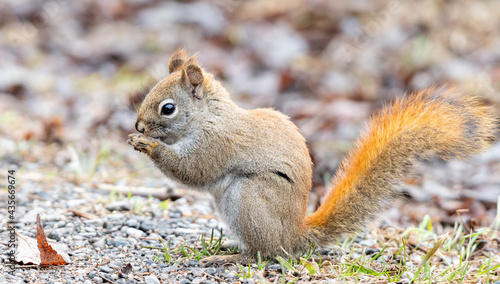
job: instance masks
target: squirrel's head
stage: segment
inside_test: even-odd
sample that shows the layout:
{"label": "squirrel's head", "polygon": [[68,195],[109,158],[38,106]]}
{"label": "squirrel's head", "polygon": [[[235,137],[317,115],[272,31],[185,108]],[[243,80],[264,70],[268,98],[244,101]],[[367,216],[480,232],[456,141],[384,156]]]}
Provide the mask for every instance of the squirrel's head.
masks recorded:
{"label": "squirrel's head", "polygon": [[204,110],[204,95],[206,92],[206,87],[204,83],[208,74],[205,74],[194,56],[188,59],[184,50],[180,49],[173,54],[169,62],[169,75],[158,83],[149,93],[146,97],[140,108],[135,126],[138,131],[150,137],[157,138],[168,144],[174,143],[187,133],[191,129],[190,124],[194,122]]}

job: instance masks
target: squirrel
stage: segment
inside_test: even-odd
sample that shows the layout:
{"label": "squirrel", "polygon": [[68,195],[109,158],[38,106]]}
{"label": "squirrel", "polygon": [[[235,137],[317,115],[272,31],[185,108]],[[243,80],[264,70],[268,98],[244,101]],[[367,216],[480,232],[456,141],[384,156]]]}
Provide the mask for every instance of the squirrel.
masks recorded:
{"label": "squirrel", "polygon": [[173,54],[168,63],[169,75],[154,86],[144,100],[139,110],[135,127],[139,133],[130,134],[127,142],[137,150],[146,154],[165,175],[196,190],[207,192],[213,196],[217,210],[239,243],[240,254],[208,257],[205,261],[213,263],[237,262],[244,263],[255,259],[260,251],[261,257],[296,256],[308,250],[310,246],[319,247],[327,245],[350,233],[355,232],[389,206],[390,201],[399,195],[396,184],[404,178],[416,161],[435,155],[443,159],[467,157],[485,150],[494,141],[495,121],[490,107],[484,106],[476,96],[455,96],[453,91],[424,90],[399,99],[372,116],[368,124],[368,130],[360,136],[355,145],[339,167],[324,201],[315,213],[306,217],[307,202],[312,183],[312,163],[305,139],[286,115],[272,109],[260,109],[246,110],[239,107],[232,101],[228,92],[214,76],[203,69],[194,56],[188,58],[185,50],[181,49]]}

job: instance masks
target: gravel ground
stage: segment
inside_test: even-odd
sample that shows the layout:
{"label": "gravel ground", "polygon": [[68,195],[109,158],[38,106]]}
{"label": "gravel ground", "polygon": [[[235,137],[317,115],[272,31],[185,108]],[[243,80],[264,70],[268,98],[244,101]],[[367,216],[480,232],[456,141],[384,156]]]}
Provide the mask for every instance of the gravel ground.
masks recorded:
{"label": "gravel ground", "polygon": [[[16,225],[16,233],[31,237],[36,237],[36,214],[41,214],[46,236],[56,242],[68,244],[71,263],[64,266],[44,267],[40,268],[33,265],[18,265],[14,276],[8,275],[6,266],[0,266],[0,283],[186,283],[230,283],[240,279],[241,269],[234,265],[218,267],[202,267],[197,259],[190,257],[184,257],[180,252],[172,252],[172,263],[167,264],[162,250],[150,247],[162,248],[161,238],[166,243],[170,242],[172,249],[181,246],[200,247],[200,235],[209,239],[213,231],[214,238],[219,238],[221,226],[208,198],[188,196],[166,204],[157,199],[137,196],[131,197],[117,195],[100,190],[88,184],[77,185],[59,180],[50,182],[26,169],[20,176],[24,176],[22,188],[16,195],[18,221]],[[0,231],[0,239],[6,240],[10,237],[4,219]],[[278,272],[282,267],[274,262],[267,265],[268,273]],[[0,247],[2,263],[8,262],[6,255],[7,247],[3,242]],[[323,249],[322,254],[326,257],[333,256],[333,250]],[[78,216],[80,212],[90,213],[86,218]],[[129,273],[123,272],[126,266],[133,267]],[[255,279],[251,278],[246,283],[254,283]]]}
{"label": "gravel ground", "polygon": [[[33,265],[19,264],[13,277],[7,273],[9,268],[4,265],[0,265],[0,283],[232,283],[238,281],[242,283],[263,283],[279,280],[282,275],[281,265],[275,260],[267,263],[266,268],[259,273],[256,263],[251,265],[252,276],[246,280],[243,272],[248,270],[248,266],[229,265],[204,267],[199,261],[202,255],[193,253],[193,249],[202,250],[201,237],[218,239],[221,229],[226,230],[215,215],[210,197],[193,195],[189,191],[177,189],[146,161],[145,157],[136,154],[134,166],[126,166],[128,147],[109,146],[111,153],[101,156],[98,167],[93,171],[82,171],[83,160],[90,159],[92,151],[75,150],[70,147],[49,147],[44,143],[23,142],[16,145],[12,155],[3,155],[2,168],[16,169],[16,233],[31,237],[36,235],[36,215],[40,213],[48,240],[68,245],[71,262],[64,266],[42,267]],[[435,221],[445,217],[442,209],[419,205],[405,206],[409,201],[400,200],[398,207],[388,213],[380,226],[375,223],[346,247],[342,243],[332,247],[316,250],[313,255],[323,261],[330,261],[334,265],[349,259],[353,261],[364,255],[376,255],[386,243],[380,243],[381,235],[387,240],[399,238],[404,230],[391,223],[401,221],[400,215],[409,216],[426,211]],[[476,198],[488,201],[491,197],[481,197],[481,192],[492,194],[491,189],[498,185],[498,180],[486,170],[498,166],[500,159],[500,147],[496,147],[476,159],[478,164],[456,161],[445,165],[427,165],[423,185],[410,187],[411,191],[432,190],[458,175],[469,182],[471,188],[477,179],[484,181],[477,187]],[[311,275],[303,266],[295,265],[296,271],[286,271],[287,282],[298,278],[300,283],[330,281],[341,284],[342,279],[337,280],[334,272]],[[153,197],[132,196],[118,192],[124,183],[130,185],[133,191],[143,186],[153,194],[166,191],[174,201],[162,201]],[[6,224],[6,219],[2,219],[0,230],[0,262],[7,263],[7,242],[9,235]],[[392,252],[387,248],[387,258],[396,263],[400,260],[394,257],[399,247],[392,247]],[[494,209],[484,209],[484,221],[494,219]],[[489,252],[498,252],[500,240],[490,242]],[[408,282],[412,275],[408,272],[402,275],[402,283]],[[7,201],[6,191],[0,191],[0,199],[2,203]],[[0,141],[4,149],[8,149],[9,142],[5,139]],[[1,206],[0,216],[7,216],[6,207]],[[170,244],[170,254],[165,255],[164,245]],[[0,174],[2,180],[7,180],[7,172]],[[115,173],[114,179],[110,179],[107,172]],[[442,227],[435,227],[434,231],[443,232]],[[366,281],[374,280],[366,276]]]}
{"label": "gravel ground", "polygon": [[[8,168],[16,168],[16,232],[34,238],[36,214],[40,213],[48,239],[69,245],[70,264],[57,267],[19,266],[14,277],[8,276],[7,259],[7,191],[0,189],[0,283],[189,283],[281,281],[281,265],[275,261],[269,263],[264,271],[242,280],[246,266],[202,267],[189,247],[201,249],[200,236],[218,235],[221,225],[208,198],[181,191],[158,172],[145,157],[135,152],[125,142],[129,133],[134,132],[136,109],[149,88],[165,75],[169,57],[180,45],[197,54],[200,62],[226,85],[237,104],[246,108],[273,107],[289,115],[308,141],[315,165],[309,213],[316,208],[325,189],[325,177],[334,171],[373,110],[404,92],[444,84],[479,94],[500,114],[500,1],[400,1],[258,0],[162,1],[158,0],[62,1],[0,0],[0,184],[5,185]],[[284,273],[287,280],[343,282],[334,271],[346,271],[341,264],[378,251],[386,244],[379,240],[391,241],[383,256],[397,262],[398,241],[394,241],[409,225],[417,225],[428,215],[433,220],[435,234],[441,234],[456,223],[489,227],[496,216],[500,189],[500,142],[490,150],[469,162],[455,161],[446,163],[434,160],[417,169],[418,175],[406,181],[409,199],[396,201],[394,209],[384,214],[383,226],[374,225],[350,245],[341,244],[317,251],[323,261],[331,260],[337,270],[311,275],[302,267]],[[498,258],[491,263],[499,263],[499,237],[487,239],[471,263],[480,267],[490,252]],[[153,198],[111,191],[125,186],[151,190]],[[170,263],[164,254],[159,238],[171,243]],[[477,283],[476,270],[471,264],[469,283]],[[355,279],[360,282],[377,281],[365,274]],[[423,251],[415,250],[415,262],[417,267]],[[401,279],[407,283],[412,274],[404,272]],[[172,201],[166,203],[154,196],[171,197]],[[459,216],[454,212],[463,208],[470,210]],[[444,268],[436,261],[436,270]],[[183,246],[189,257],[181,252]]]}

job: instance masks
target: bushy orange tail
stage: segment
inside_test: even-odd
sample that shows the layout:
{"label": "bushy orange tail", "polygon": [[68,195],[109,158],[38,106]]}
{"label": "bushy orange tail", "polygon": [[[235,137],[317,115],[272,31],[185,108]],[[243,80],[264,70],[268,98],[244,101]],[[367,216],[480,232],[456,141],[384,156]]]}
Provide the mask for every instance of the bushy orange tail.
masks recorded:
{"label": "bushy orange tail", "polygon": [[449,91],[438,94],[433,90],[426,90],[398,100],[391,106],[386,107],[371,118],[367,132],[362,134],[355,147],[341,165],[334,179],[326,200],[317,211],[306,219],[307,238],[320,246],[331,242],[343,235],[357,230],[381,210],[387,208],[388,202],[399,193],[395,185],[403,178],[413,164],[415,160],[435,155],[445,159],[452,158],[463,158],[483,151],[492,143],[495,124],[490,108],[481,105],[478,98],[471,96],[457,98]]}

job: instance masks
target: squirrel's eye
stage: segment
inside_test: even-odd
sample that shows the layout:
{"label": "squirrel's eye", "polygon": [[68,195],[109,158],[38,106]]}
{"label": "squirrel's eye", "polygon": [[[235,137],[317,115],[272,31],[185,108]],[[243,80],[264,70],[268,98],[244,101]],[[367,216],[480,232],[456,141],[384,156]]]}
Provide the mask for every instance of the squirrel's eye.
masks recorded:
{"label": "squirrel's eye", "polygon": [[177,114],[178,110],[175,103],[172,99],[167,99],[160,103],[159,108],[159,114],[162,116],[170,118],[174,117]]}
{"label": "squirrel's eye", "polygon": [[172,115],[175,111],[175,106],[173,104],[169,103],[168,103],[163,106],[161,111],[161,115],[166,116]]}

